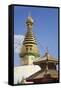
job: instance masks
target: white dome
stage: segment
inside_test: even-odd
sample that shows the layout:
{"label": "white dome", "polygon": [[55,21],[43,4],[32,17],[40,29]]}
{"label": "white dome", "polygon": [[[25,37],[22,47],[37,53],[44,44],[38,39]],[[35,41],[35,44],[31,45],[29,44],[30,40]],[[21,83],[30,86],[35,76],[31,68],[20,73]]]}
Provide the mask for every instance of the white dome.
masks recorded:
{"label": "white dome", "polygon": [[17,83],[19,79],[20,83],[23,77],[26,78],[30,76],[40,70],[42,69],[37,65],[25,65],[23,66],[15,67],[14,70],[14,84],[18,84]]}

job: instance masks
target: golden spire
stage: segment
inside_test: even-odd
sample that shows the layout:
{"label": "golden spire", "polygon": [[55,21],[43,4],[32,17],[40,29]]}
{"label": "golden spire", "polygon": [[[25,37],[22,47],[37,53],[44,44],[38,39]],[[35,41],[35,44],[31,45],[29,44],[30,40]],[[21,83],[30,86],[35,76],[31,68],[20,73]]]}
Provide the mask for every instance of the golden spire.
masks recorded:
{"label": "golden spire", "polygon": [[48,46],[46,49],[46,53],[48,54]]}
{"label": "golden spire", "polygon": [[46,56],[46,67],[45,72],[47,75],[48,71],[48,48],[47,46],[45,54]]}
{"label": "golden spire", "polygon": [[37,47],[37,45],[35,37],[32,31],[33,24],[34,22],[32,18],[30,12],[26,20],[27,31],[23,42],[23,46],[21,50],[20,56],[22,57],[27,54],[31,54],[38,57],[40,56],[39,51]]}
{"label": "golden spire", "polygon": [[36,44],[36,41],[32,31],[33,21],[32,16],[31,18],[31,13],[29,12],[26,22],[27,27],[27,31],[23,44]]}
{"label": "golden spire", "polygon": [[46,49],[45,55],[48,60],[48,46]]}

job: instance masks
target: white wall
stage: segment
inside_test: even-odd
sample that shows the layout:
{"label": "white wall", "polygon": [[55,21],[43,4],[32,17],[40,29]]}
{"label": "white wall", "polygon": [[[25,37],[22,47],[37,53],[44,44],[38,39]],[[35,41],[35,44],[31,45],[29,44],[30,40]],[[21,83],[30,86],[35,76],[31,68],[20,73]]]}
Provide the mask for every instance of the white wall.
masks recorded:
{"label": "white wall", "polygon": [[[16,3],[17,5],[17,3],[22,4],[28,4],[32,5],[30,4],[35,5],[33,4],[38,5],[45,6],[43,5],[50,6],[61,6],[61,0],[0,0],[0,90],[7,90],[7,89],[11,90],[15,89],[13,90],[29,90],[27,89],[32,90],[30,89],[35,90],[33,89],[38,90],[45,90],[43,89],[47,90],[45,89],[49,90],[53,90],[51,89],[56,90],[58,90],[56,89],[60,90],[61,86],[61,84],[49,84],[39,85],[35,85],[31,86],[33,85],[28,86],[24,86],[12,87],[7,85],[8,77],[8,4],[12,3]],[[60,20],[61,22],[61,17]],[[61,47],[60,50],[61,52]],[[61,36],[60,37],[61,39]]]}

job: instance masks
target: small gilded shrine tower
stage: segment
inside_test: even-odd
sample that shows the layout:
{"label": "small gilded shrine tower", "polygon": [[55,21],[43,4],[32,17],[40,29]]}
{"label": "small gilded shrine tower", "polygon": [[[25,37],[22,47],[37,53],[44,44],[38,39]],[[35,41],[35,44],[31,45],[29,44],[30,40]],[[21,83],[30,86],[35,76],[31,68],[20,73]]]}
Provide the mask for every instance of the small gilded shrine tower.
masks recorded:
{"label": "small gilded shrine tower", "polygon": [[40,56],[39,51],[37,47],[37,45],[34,34],[33,34],[32,30],[34,23],[34,21],[30,15],[29,15],[26,20],[26,24],[27,30],[23,43],[20,54],[20,56],[22,59],[22,65],[26,65],[33,64],[33,61],[37,59],[35,58],[38,58]]}

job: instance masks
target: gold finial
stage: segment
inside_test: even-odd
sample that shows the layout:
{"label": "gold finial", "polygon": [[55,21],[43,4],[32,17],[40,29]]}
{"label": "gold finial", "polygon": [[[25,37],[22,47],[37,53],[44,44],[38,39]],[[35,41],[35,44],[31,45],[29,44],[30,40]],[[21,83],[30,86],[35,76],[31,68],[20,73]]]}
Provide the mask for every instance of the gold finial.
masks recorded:
{"label": "gold finial", "polygon": [[46,54],[45,52],[46,58],[46,67],[45,72],[47,75],[48,71],[48,47],[46,47]]}
{"label": "gold finial", "polygon": [[45,55],[48,60],[48,46],[46,49]]}
{"label": "gold finial", "polygon": [[46,49],[46,53],[48,54],[48,46]]}
{"label": "gold finial", "polygon": [[32,25],[33,24],[33,20],[31,16],[31,13],[29,11],[28,17],[26,21],[26,24],[31,24]]}

